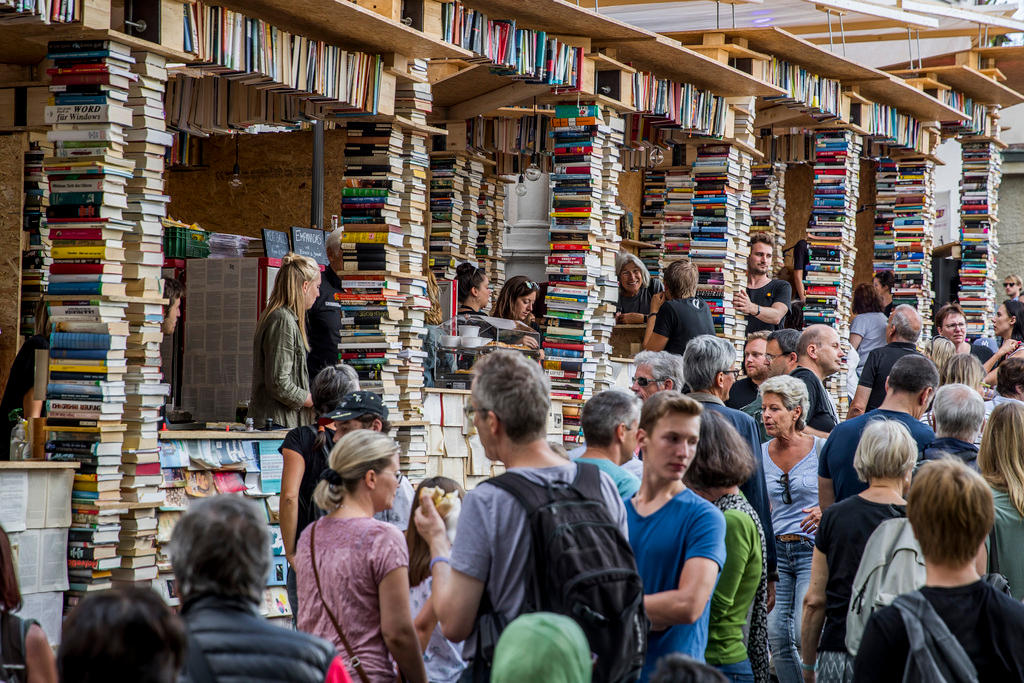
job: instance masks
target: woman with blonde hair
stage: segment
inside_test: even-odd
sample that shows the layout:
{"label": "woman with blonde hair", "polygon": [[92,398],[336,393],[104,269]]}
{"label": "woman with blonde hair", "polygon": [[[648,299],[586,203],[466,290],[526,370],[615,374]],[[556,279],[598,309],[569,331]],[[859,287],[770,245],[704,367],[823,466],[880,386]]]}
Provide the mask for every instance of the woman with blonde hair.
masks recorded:
{"label": "woman with blonde hair", "polygon": [[388,435],[368,430],[355,430],[337,440],[314,493],[314,502],[329,514],[310,524],[300,537],[295,558],[299,602],[298,629],[333,642],[353,679],[375,683],[392,683],[400,672],[404,680],[419,683],[427,681],[419,643],[411,616],[407,542],[393,525],[373,519],[375,513],[391,508],[399,482],[398,446]]}
{"label": "woman with blonde hair", "polygon": [[941,377],[945,365],[956,355],[956,347],[950,340],[942,336],[935,336],[924,346],[924,355],[930,359],[935,365]]}
{"label": "woman with blonde hair", "polygon": [[1013,401],[998,406],[992,411],[985,428],[978,457],[978,468],[992,490],[995,508],[995,521],[990,540],[994,546],[989,548],[989,571],[1003,574],[1009,582],[1013,597],[1018,600],[1024,599],[1024,559],[1017,550],[1024,546],[1024,406]]}
{"label": "woman with blonde hair", "polygon": [[313,406],[306,360],[309,349],[306,327],[306,313],[318,298],[321,279],[320,267],[312,259],[290,252],[282,260],[267,307],[260,318],[254,340],[252,389],[248,415],[261,427],[268,418],[277,426],[291,429],[314,422]]}
{"label": "woman with blonde hair", "polygon": [[940,385],[959,383],[972,387],[984,397],[983,383],[985,372],[980,360],[972,354],[960,353],[950,358],[944,366],[940,368]]}

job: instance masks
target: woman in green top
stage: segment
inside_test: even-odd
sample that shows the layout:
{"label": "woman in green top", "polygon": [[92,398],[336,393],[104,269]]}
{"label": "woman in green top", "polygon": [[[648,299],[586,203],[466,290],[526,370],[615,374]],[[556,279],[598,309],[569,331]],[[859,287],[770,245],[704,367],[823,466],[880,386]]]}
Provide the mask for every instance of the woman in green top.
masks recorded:
{"label": "woman in green top", "polygon": [[1024,546],[1024,440],[1024,406],[1016,402],[1009,402],[998,406],[993,410],[987,422],[977,460],[980,471],[992,489],[995,508],[995,522],[990,541],[994,539],[997,551],[989,555],[988,571],[1001,573],[1007,578],[1013,597],[1017,600],[1024,598],[1024,558],[1018,550]]}
{"label": "woman in green top", "polygon": [[[749,447],[726,418],[713,411],[705,411],[701,417],[700,438],[694,460],[685,476],[685,483],[696,493],[722,510],[726,521],[725,541],[727,556],[711,600],[710,623],[705,659],[736,683],[767,683],[769,666],[767,631],[767,600],[765,542],[757,514],[739,491],[739,485],[745,482],[755,470],[755,463]],[[748,646],[744,645],[743,627],[747,622],[747,613],[751,613]]]}

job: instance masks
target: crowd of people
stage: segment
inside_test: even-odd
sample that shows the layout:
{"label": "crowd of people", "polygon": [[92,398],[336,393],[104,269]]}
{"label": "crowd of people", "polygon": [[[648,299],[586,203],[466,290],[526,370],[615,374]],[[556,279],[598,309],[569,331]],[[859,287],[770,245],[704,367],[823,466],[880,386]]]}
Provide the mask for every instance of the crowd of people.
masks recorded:
{"label": "crowd of people", "polygon": [[[935,312],[933,339],[921,340],[927,324],[914,307],[892,304],[890,272],[856,288],[849,348],[831,325],[788,328],[795,286],[769,276],[773,244],[755,236],[748,261],[747,287],[734,297],[749,326],[740,360],[732,342],[716,336],[709,308],[696,294],[698,269],[684,258],[666,269],[664,287],[628,254],[619,260],[620,323],[646,325],[643,350],[634,357],[631,386],[597,392],[582,408],[583,445],[570,453],[547,440],[550,382],[534,356],[502,349],[477,359],[465,417],[488,457],[507,471],[465,492],[453,479],[432,476],[414,487],[402,473],[386,406],[378,394],[362,390],[352,367],[317,360],[316,326],[332,324],[335,281],[301,256],[286,257],[257,331],[252,416],[290,430],[284,442],[280,516],[294,629],[270,625],[256,611],[270,566],[270,540],[263,512],[241,496],[216,496],[193,503],[174,529],[170,551],[182,608],[174,615],[152,591],[119,589],[86,596],[67,618],[55,657],[39,624],[13,616],[21,603],[10,544],[0,529],[0,637],[6,678],[33,682],[279,680],[320,682],[647,681],[653,682],[1024,681],[1024,559],[1016,551],[1024,536],[1024,305],[1009,297],[993,319],[999,342],[967,341],[965,312],[953,302]],[[533,326],[541,287],[519,275],[506,281],[490,314]],[[481,314],[491,302],[490,282],[481,268],[459,267],[459,314]],[[848,376],[837,378],[850,399],[845,416],[827,387],[846,362]],[[339,259],[339,245],[328,239],[328,256]]]}

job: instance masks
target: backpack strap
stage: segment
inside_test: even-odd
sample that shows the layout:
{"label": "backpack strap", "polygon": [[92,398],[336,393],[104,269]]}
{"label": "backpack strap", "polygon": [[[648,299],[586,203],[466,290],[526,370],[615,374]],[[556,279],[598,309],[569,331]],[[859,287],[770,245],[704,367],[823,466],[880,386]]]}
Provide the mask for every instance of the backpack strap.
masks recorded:
{"label": "backpack strap", "polygon": [[[518,474],[514,470],[486,480],[482,483],[497,486],[512,495],[524,507],[528,519],[538,509],[550,500],[549,490],[557,486],[564,486],[564,484],[554,483],[537,484]],[[600,471],[598,467],[589,463],[576,463],[577,472],[570,486],[586,499],[603,502],[601,487]]]}
{"label": "backpack strap", "polygon": [[995,525],[994,523],[989,535],[989,546],[988,557],[989,573],[1001,574],[1000,568],[999,557],[995,531]]}
{"label": "backpack strap", "polygon": [[578,492],[588,499],[603,502],[603,496],[601,488],[601,473],[599,468],[595,465],[591,463],[577,463],[577,472],[572,485]]}
{"label": "backpack strap", "polygon": [[903,680],[944,681],[951,683],[978,683],[977,671],[970,657],[928,600],[917,590],[897,597],[892,604],[899,612],[906,630],[909,644],[909,654]]}

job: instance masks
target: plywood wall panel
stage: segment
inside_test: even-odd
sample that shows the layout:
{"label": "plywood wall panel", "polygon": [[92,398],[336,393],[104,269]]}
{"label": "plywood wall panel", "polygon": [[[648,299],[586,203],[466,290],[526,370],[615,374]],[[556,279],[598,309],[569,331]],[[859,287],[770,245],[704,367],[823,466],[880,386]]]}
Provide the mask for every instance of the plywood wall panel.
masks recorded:
{"label": "plywood wall panel", "polygon": [[8,135],[0,135],[0,303],[0,349],[0,393],[6,385],[8,374],[19,347],[22,227],[22,220],[24,197],[24,153],[28,145],[28,133],[17,133]]}

